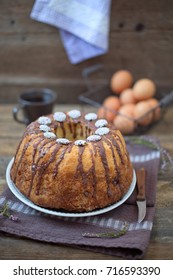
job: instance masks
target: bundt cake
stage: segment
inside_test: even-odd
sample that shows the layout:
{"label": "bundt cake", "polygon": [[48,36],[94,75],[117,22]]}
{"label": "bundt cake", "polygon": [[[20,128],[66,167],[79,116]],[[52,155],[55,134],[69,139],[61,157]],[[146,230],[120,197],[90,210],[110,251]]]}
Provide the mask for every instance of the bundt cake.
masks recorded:
{"label": "bundt cake", "polygon": [[81,114],[79,110],[72,110],[67,113],[59,112],[46,116],[42,116],[28,126],[19,144],[10,173],[12,180],[21,193],[23,194],[33,202],[41,207],[76,212],[85,212],[105,207],[118,201],[123,197],[130,187],[133,177],[133,168],[131,164],[124,140],[120,131],[111,127],[105,119],[97,119],[97,115],[94,113]]}

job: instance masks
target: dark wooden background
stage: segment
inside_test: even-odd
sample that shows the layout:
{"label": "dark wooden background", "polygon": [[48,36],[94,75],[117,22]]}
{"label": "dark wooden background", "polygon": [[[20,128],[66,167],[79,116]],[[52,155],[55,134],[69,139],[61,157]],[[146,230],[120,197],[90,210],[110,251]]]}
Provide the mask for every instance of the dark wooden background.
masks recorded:
{"label": "dark wooden background", "polygon": [[79,95],[85,90],[85,84],[81,76],[82,69],[88,66],[98,63],[102,63],[109,74],[95,78],[95,84],[105,84],[113,72],[119,69],[129,69],[133,74],[135,79],[148,77],[154,80],[159,90],[166,92],[173,88],[173,0],[133,0],[129,1],[121,0],[112,0],[110,38],[110,48],[108,54],[84,62],[77,65],[71,65],[67,57],[60,39],[59,33],[56,28],[30,19],[30,13],[35,0],[0,0],[0,103],[10,103],[15,102],[20,92],[26,89],[31,88],[48,87],[57,91],[59,94],[58,103],[76,103]]}

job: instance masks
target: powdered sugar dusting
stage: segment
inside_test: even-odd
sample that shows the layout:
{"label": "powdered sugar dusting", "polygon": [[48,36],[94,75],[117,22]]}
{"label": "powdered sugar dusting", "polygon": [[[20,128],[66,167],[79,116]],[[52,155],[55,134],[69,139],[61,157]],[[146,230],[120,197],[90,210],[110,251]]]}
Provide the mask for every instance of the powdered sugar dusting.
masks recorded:
{"label": "powdered sugar dusting", "polygon": [[97,135],[89,135],[91,136],[87,137],[87,139],[89,142],[93,142],[101,140],[101,136]]}
{"label": "powdered sugar dusting", "polygon": [[45,125],[40,125],[39,128],[41,131],[47,132],[51,131],[51,128],[49,126]]}
{"label": "powdered sugar dusting", "polygon": [[87,144],[88,143],[84,140],[77,140],[73,143],[78,146],[83,146]]}
{"label": "powdered sugar dusting", "polygon": [[43,116],[42,116],[40,117],[39,117],[38,122],[39,124],[48,125],[46,124],[51,124],[51,119],[47,117]]}
{"label": "powdered sugar dusting", "polygon": [[92,120],[96,120],[97,118],[97,114],[93,113],[89,113],[85,115],[85,120],[92,121]]}
{"label": "powdered sugar dusting", "polygon": [[102,128],[98,128],[95,132],[95,134],[100,135],[105,135],[109,133],[110,132],[109,128],[105,127],[100,127]]}
{"label": "powdered sugar dusting", "polygon": [[56,135],[52,132],[44,132],[43,136],[44,134],[44,137],[51,139],[55,139],[56,137]]}
{"label": "powdered sugar dusting", "polygon": [[55,118],[53,119],[59,122],[64,122],[66,119],[66,114],[62,112],[55,112],[53,116]]}
{"label": "powdered sugar dusting", "polygon": [[103,119],[98,119],[100,120],[96,121],[95,125],[97,128],[107,126],[108,123],[107,120]]}
{"label": "powdered sugar dusting", "polygon": [[70,141],[66,138],[58,138],[56,141],[57,143],[66,145],[70,143]]}
{"label": "powdered sugar dusting", "polygon": [[72,119],[79,118],[81,116],[81,112],[78,110],[72,110],[68,112],[68,114]]}

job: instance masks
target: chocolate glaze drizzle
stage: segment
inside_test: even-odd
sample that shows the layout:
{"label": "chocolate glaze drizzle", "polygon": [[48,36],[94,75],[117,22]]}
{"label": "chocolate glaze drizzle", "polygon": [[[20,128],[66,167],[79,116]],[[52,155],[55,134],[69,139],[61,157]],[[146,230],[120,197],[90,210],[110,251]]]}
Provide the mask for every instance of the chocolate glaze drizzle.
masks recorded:
{"label": "chocolate glaze drizzle", "polygon": [[[14,183],[15,181],[21,164],[29,145],[33,145],[32,157],[33,163],[31,170],[31,178],[30,185],[28,189],[28,197],[31,195],[34,179],[36,183],[35,194],[39,196],[43,176],[51,163],[55,162],[52,176],[54,180],[57,175],[58,175],[59,167],[64,158],[66,153],[70,153],[73,147],[74,147],[73,142],[66,146],[56,142],[55,139],[48,139],[44,138],[43,133],[39,129],[39,123],[35,122],[29,126],[20,143],[16,155],[20,151],[24,137],[30,135],[29,142],[23,145],[21,156],[15,169],[15,174],[13,177]],[[125,152],[124,145],[120,136],[115,132],[111,130],[107,135],[101,137],[110,148],[116,172],[115,173],[115,179],[110,179],[110,172],[105,149],[102,141],[92,142],[89,143],[90,145],[88,149],[91,159],[92,164],[89,170],[85,173],[83,166],[83,154],[88,145],[84,146],[78,146],[78,162],[74,178],[81,178],[84,196],[88,196],[87,187],[88,177],[92,176],[92,184],[93,190],[92,195],[95,199],[96,195],[97,180],[94,157],[99,153],[104,168],[107,187],[107,195],[110,199],[112,195],[111,187],[114,185],[119,187],[121,193],[123,194],[123,188],[119,182],[120,176],[119,166],[118,166],[115,153],[115,147],[120,160],[121,164],[125,164],[124,156],[121,151]],[[94,134],[96,129],[95,124],[95,120],[91,121],[86,121],[83,115],[73,121],[67,114],[67,118],[65,122],[58,122],[53,120],[52,116],[50,116],[52,122],[50,126],[51,130],[57,135],[59,129],[60,127],[64,138],[67,134],[64,123],[67,123],[70,132],[74,140],[78,139],[86,139],[90,135]],[[47,150],[51,149],[51,155],[49,155],[48,159],[45,157],[44,146],[46,151]],[[60,154],[57,160],[58,153]],[[80,123],[80,129],[78,128]],[[127,152],[126,155],[128,157]]]}
{"label": "chocolate glaze drizzle", "polygon": [[64,147],[64,148],[60,156],[58,161],[56,162],[55,167],[53,173],[53,179],[57,176],[58,172],[59,166],[62,161],[63,160],[66,153],[70,153],[71,150],[73,146],[72,145],[71,143],[69,146]]}
{"label": "chocolate glaze drizzle", "polygon": [[[93,186],[93,197],[96,198],[96,188],[97,182],[96,178],[95,165],[93,152],[94,150],[90,149],[89,150],[91,157],[92,164],[90,169],[88,173],[91,174],[92,178]],[[94,149],[94,145],[93,144],[93,149]]]}
{"label": "chocolate glaze drizzle", "polygon": [[110,180],[108,163],[105,150],[103,144],[102,140],[101,142],[100,140],[97,144],[97,148],[98,147],[101,158],[103,165],[103,166],[105,170],[105,174],[107,185],[107,193],[108,197],[112,196],[112,194],[110,188]]}
{"label": "chocolate glaze drizzle", "polygon": [[76,169],[76,173],[74,175],[75,178],[78,178],[80,175],[82,179],[82,183],[84,190],[84,195],[86,195],[85,188],[86,190],[87,182],[87,177],[84,171],[82,161],[82,157],[84,152],[85,146],[79,146],[78,149],[79,156],[78,157],[78,164]]}
{"label": "chocolate glaze drizzle", "polygon": [[[16,167],[16,170],[14,178],[14,182],[16,181],[17,173],[18,175],[18,170],[20,166],[22,160],[27,150],[27,149],[29,146],[32,140],[36,140],[38,137],[38,139],[40,138],[36,135],[37,136],[33,137],[33,139],[30,138],[29,142],[25,143],[24,148],[23,146],[22,152],[20,158]],[[18,152],[20,149],[22,142],[23,141],[21,141],[18,147],[18,149],[16,154],[17,156]]]}
{"label": "chocolate glaze drizzle", "polygon": [[[44,150],[43,149],[47,144],[51,144],[46,148],[49,149],[54,145],[55,145],[54,141],[50,142],[49,141],[45,141],[45,139],[42,139],[41,143],[39,142],[34,146],[33,155],[32,175],[32,177],[30,182],[30,186],[28,190],[28,195],[29,197],[32,190],[33,182],[36,174],[38,173],[39,175],[39,182],[41,182],[43,170],[46,169],[46,164],[48,167],[48,164],[43,162],[41,163],[43,164],[39,165],[39,161],[44,157],[46,153],[42,151]],[[39,155],[36,162],[35,159],[37,153],[37,149],[39,149],[41,151],[40,156]],[[37,182],[36,189],[36,194],[39,194],[39,189],[38,184]],[[41,144],[40,146],[38,145]]]}
{"label": "chocolate glaze drizzle", "polygon": [[[36,190],[35,191],[36,195],[39,195],[39,193],[41,185],[41,181],[42,177],[44,174],[44,173],[50,164],[51,163],[54,161],[56,154],[59,149],[59,146],[55,143],[53,142],[51,146],[48,148],[53,148],[51,147],[55,146],[55,148],[52,153],[48,161],[42,163],[40,167],[39,165],[39,179],[36,186]],[[39,158],[36,164],[37,167],[39,164],[39,162],[40,158]],[[31,193],[32,187],[32,183],[30,186],[30,191]],[[34,179],[34,176],[31,178]],[[28,194],[30,195],[30,193]]]}
{"label": "chocolate glaze drizzle", "polygon": [[[114,184],[119,187],[121,194],[123,194],[123,189],[121,188],[121,184],[119,184],[120,177],[120,173],[117,163],[113,147],[111,141],[110,141],[105,137],[104,136],[104,141],[108,144],[111,150],[112,155],[114,163],[114,165],[116,170],[115,179],[111,182]],[[120,147],[119,149],[119,153],[117,154],[121,155],[121,163],[122,161],[122,154],[120,152]]]}

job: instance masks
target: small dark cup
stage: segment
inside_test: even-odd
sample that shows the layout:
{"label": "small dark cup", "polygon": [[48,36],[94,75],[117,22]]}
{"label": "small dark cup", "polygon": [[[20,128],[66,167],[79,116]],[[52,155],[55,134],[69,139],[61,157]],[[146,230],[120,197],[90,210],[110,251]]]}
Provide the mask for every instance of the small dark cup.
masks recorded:
{"label": "small dark cup", "polygon": [[[45,115],[51,114],[53,110],[53,107],[55,103],[57,96],[57,94],[53,91],[49,89],[33,89],[22,93],[19,97],[17,106],[13,108],[13,116],[16,121],[23,124],[27,125],[33,121],[34,121],[39,117]],[[23,119],[20,119],[18,115],[19,111],[22,111]]]}

